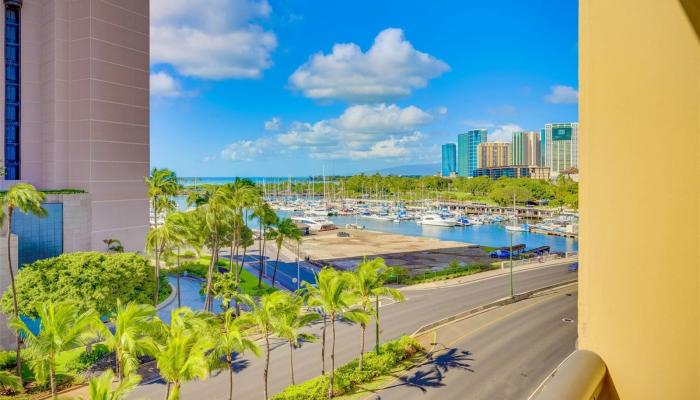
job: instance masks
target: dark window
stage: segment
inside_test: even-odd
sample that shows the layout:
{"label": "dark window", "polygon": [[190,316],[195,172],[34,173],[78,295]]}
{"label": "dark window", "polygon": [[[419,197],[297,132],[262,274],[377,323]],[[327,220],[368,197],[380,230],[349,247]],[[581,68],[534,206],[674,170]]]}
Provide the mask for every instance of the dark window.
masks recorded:
{"label": "dark window", "polygon": [[20,104],[21,96],[19,82],[20,84],[20,7],[8,3],[5,8],[5,111],[5,145],[4,149],[5,159],[5,180],[20,180]]}

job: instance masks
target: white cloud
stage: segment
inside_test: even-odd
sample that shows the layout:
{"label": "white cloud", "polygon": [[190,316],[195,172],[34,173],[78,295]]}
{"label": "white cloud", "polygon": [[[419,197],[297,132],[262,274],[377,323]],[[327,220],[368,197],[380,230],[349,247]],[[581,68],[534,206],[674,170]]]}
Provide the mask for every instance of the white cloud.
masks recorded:
{"label": "white cloud", "polygon": [[512,132],[523,131],[522,127],[516,124],[510,123],[509,123],[496,126],[494,130],[488,132],[488,141],[493,142],[512,142]]}
{"label": "white cloud", "polygon": [[150,93],[155,96],[170,97],[175,97],[183,94],[179,84],[172,76],[165,72],[161,71],[161,72],[150,73]]}
{"label": "white cloud", "polygon": [[265,130],[270,131],[277,131],[280,129],[281,125],[281,120],[280,118],[275,116],[276,117],[273,117],[269,120],[264,123],[264,126]]}
{"label": "white cloud", "polygon": [[258,139],[254,140],[243,140],[237,141],[226,146],[220,153],[222,159],[230,161],[252,161],[261,156],[270,148],[270,141],[265,139]]}
{"label": "white cloud", "polygon": [[370,49],[364,52],[355,43],[335,44],[330,54],[317,53],[291,75],[289,80],[292,87],[300,91],[307,97],[318,99],[338,99],[352,102],[371,101],[380,101],[408,95],[415,89],[426,87],[429,80],[449,70],[449,66],[444,62],[428,54],[416,50],[405,38],[402,29],[389,28],[379,33]]}
{"label": "white cloud", "polygon": [[421,126],[426,124],[432,120],[432,116],[419,108],[412,106],[402,108],[396,105],[358,105],[347,108],[338,118],[321,120],[314,123],[298,122],[293,123],[290,129],[284,133],[277,135],[276,140],[287,149],[306,151],[312,159],[343,159],[388,158],[404,157],[419,150],[420,141],[425,137],[415,130]]}
{"label": "white cloud", "polygon": [[551,87],[551,91],[545,98],[546,101],[551,103],[558,104],[573,104],[578,103],[578,90],[570,86],[560,85]]}
{"label": "white cloud", "polygon": [[443,116],[448,114],[448,108],[444,106],[440,106],[435,109],[436,114]]}
{"label": "white cloud", "polygon": [[168,63],[182,75],[213,79],[236,78],[256,78],[271,65],[270,54],[277,46],[276,36],[253,21],[269,17],[271,9],[266,0],[151,0],[151,64]]}

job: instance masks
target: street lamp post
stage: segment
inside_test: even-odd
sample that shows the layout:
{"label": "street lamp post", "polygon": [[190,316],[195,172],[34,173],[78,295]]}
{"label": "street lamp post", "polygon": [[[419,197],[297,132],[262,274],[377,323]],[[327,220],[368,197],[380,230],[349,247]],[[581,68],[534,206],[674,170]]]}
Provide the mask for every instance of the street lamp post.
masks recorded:
{"label": "street lamp post", "polygon": [[510,297],[513,298],[513,234],[511,231],[510,236],[510,249],[509,253],[510,261],[510,283],[509,285]]}

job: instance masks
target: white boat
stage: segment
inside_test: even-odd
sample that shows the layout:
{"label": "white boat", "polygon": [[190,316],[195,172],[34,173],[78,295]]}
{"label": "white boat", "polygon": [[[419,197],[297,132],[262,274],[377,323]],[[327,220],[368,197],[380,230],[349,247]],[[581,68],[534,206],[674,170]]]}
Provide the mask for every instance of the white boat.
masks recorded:
{"label": "white boat", "polygon": [[506,230],[511,231],[524,232],[528,232],[529,230],[527,226],[528,225],[506,225],[505,228]]}
{"label": "white boat", "polygon": [[332,222],[324,218],[320,217],[296,216],[291,216],[292,220],[306,225],[308,226],[310,231],[323,231],[337,229],[337,226]]}
{"label": "white boat", "polygon": [[505,228],[507,231],[522,232],[529,232],[529,226],[526,224],[518,224],[516,205],[515,200],[516,202],[515,195],[514,193],[513,198],[513,214],[514,222],[512,223],[506,224]]}
{"label": "white boat", "polygon": [[446,218],[441,216],[437,214],[423,214],[417,222],[418,224],[423,225],[438,226],[449,227],[453,227],[457,224],[457,220],[453,218]]}

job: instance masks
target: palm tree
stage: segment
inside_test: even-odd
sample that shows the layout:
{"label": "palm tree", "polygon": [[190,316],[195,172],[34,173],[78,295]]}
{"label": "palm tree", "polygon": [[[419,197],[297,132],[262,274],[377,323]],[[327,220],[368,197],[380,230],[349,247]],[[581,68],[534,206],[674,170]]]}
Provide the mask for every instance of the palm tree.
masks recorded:
{"label": "palm tree", "polygon": [[288,297],[283,291],[279,291],[261,296],[259,303],[257,303],[248,295],[237,295],[238,299],[250,308],[250,312],[244,314],[239,318],[245,323],[249,323],[257,327],[264,337],[265,343],[265,365],[263,379],[264,377],[264,394],[265,400],[268,400],[268,381],[270,354],[270,336],[276,324],[282,310]]}
{"label": "palm tree", "polygon": [[158,348],[156,355],[156,361],[160,374],[167,382],[166,400],[178,400],[180,396],[180,391],[182,384],[196,378],[205,379],[209,372],[209,361],[206,353],[213,347],[215,342],[212,335],[210,317],[203,313],[196,313],[186,306],[171,311],[171,322],[169,326],[164,325],[163,328],[166,332],[165,340]]}
{"label": "palm tree", "polygon": [[100,331],[106,347],[115,354],[115,368],[118,379],[121,381],[130,376],[137,369],[139,356],[156,354],[157,344],[154,337],[158,326],[155,316],[155,310],[153,306],[131,302],[125,305],[118,299],[116,311],[109,321],[114,325],[114,334],[106,327]]}
{"label": "palm tree", "polygon": [[250,351],[258,357],[260,357],[261,353],[259,346],[242,332],[245,327],[245,321],[235,317],[237,316],[230,310],[223,313],[220,328],[218,332],[216,344],[211,354],[217,361],[223,357],[226,361],[226,367],[229,372],[229,400],[233,400],[233,383],[234,361],[233,353],[242,354],[246,351]]}
{"label": "palm tree", "polygon": [[[147,186],[147,191],[148,195],[151,200],[151,206],[153,214],[153,226],[154,230],[158,230],[158,216],[165,210],[174,206],[169,197],[175,195],[181,187],[174,172],[168,169],[159,169],[154,167],[151,172],[151,177],[144,177],[144,181]],[[156,284],[154,294],[154,307],[157,303],[160,287],[160,253],[155,253]],[[153,243],[156,249],[161,247],[159,243]]]}
{"label": "palm tree", "polygon": [[329,397],[333,397],[335,370],[335,344],[336,340],[335,327],[335,322],[337,317],[343,317],[351,321],[359,321],[363,319],[362,314],[362,310],[351,310],[350,308],[356,301],[354,294],[350,289],[349,282],[346,276],[332,268],[328,267],[324,267],[316,277],[316,287],[304,281],[307,294],[307,304],[311,306],[319,306],[323,311],[322,348],[321,352],[322,364],[322,374],[325,374],[325,357],[326,317],[330,317],[332,330],[331,361]]}
{"label": "palm tree", "polygon": [[109,369],[99,376],[90,380],[89,385],[89,400],[122,400],[141,381],[141,376],[135,374],[131,375],[127,378],[120,381],[116,388],[113,388],[113,382],[115,375],[113,371]]}
{"label": "palm tree", "polygon": [[[390,270],[386,265],[382,258],[376,258],[370,261],[366,260],[359,264],[356,271],[348,274],[352,287],[356,294],[359,301],[360,309],[368,314],[375,316],[377,337],[377,347],[376,351],[378,354],[379,342],[379,296],[389,296],[398,301],[403,301],[404,297],[402,293],[395,289],[384,286]],[[359,366],[360,370],[363,366],[363,357],[365,350],[365,338],[367,323],[360,321],[361,333],[361,344]],[[375,300],[375,306],[371,305],[373,300]]]}
{"label": "palm tree", "polygon": [[196,209],[192,214],[197,231],[203,242],[211,251],[211,261],[208,269],[205,295],[204,310],[211,311],[213,307],[212,284],[212,279],[215,269],[218,264],[218,256],[219,250],[231,233],[233,225],[232,220],[235,216],[234,210],[230,207],[230,203],[227,198],[227,192],[220,187],[212,185],[205,185],[200,190],[192,193],[188,199],[189,203],[198,205]]}
{"label": "palm tree", "polygon": [[291,385],[295,384],[293,353],[294,349],[300,347],[300,341],[305,341],[310,342],[315,340],[315,336],[305,333],[300,332],[301,329],[320,318],[320,315],[316,313],[305,313],[302,308],[303,306],[303,298],[295,295],[287,295],[286,306],[280,311],[281,315],[277,321],[275,326],[275,330],[278,336],[288,342],[290,353],[290,367]]}
{"label": "palm tree", "polygon": [[38,382],[45,382],[48,376],[53,398],[57,398],[56,377],[57,355],[62,352],[76,348],[86,343],[95,336],[95,332],[101,324],[98,314],[93,310],[82,313],[76,304],[69,302],[61,302],[57,303],[47,302],[38,307],[36,311],[41,321],[39,334],[34,334],[21,318],[12,318],[9,326],[25,337],[30,360],[30,366]]}
{"label": "palm tree", "polygon": [[280,251],[284,241],[288,240],[296,242],[300,242],[302,237],[301,231],[299,229],[291,218],[284,218],[277,223],[275,227],[273,237],[276,245],[277,251],[274,270],[273,269],[272,286],[275,287],[276,275],[278,266]]}
{"label": "palm tree", "polygon": [[155,252],[159,251],[161,255],[166,254],[171,255],[174,251],[176,258],[176,269],[177,295],[178,307],[180,307],[180,249],[185,246],[190,245],[199,253],[198,236],[194,229],[195,228],[193,218],[187,213],[178,211],[167,214],[164,223],[161,227],[152,229],[147,236],[146,243],[147,252]]}
{"label": "palm tree", "polygon": [[[2,197],[2,206],[5,214],[0,216],[0,222],[5,215],[7,218],[7,248],[8,266],[11,282],[13,305],[13,316],[18,319],[19,313],[14,271],[12,266],[11,249],[11,234],[13,213],[17,209],[26,214],[30,213],[42,217],[48,215],[42,204],[45,198],[45,194],[40,192],[33,186],[27,183],[19,183],[14,186],[6,193]],[[21,341],[19,334],[16,337],[16,372],[22,384],[20,351]]]}
{"label": "palm tree", "polygon": [[10,389],[13,391],[18,392],[23,390],[23,386],[19,377],[15,375],[8,371],[0,371],[0,388],[6,389]]}
{"label": "palm tree", "polygon": [[260,200],[254,207],[251,217],[257,218],[259,223],[259,263],[258,284],[258,288],[261,287],[264,268],[265,247],[268,236],[267,232],[268,228],[276,224],[278,220],[277,215],[267,202]]}

